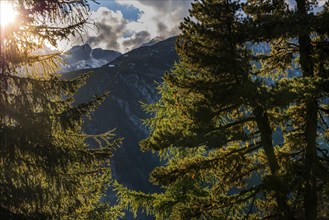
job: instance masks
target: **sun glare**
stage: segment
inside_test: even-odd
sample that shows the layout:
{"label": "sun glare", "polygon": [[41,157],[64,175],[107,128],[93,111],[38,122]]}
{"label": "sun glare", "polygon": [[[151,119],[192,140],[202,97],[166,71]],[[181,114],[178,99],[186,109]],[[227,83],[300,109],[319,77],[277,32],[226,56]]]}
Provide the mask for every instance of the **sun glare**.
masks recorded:
{"label": "sun glare", "polygon": [[15,19],[17,15],[17,13],[14,8],[12,4],[8,1],[6,1],[0,0],[0,23],[1,27],[9,25],[11,23],[15,22]]}

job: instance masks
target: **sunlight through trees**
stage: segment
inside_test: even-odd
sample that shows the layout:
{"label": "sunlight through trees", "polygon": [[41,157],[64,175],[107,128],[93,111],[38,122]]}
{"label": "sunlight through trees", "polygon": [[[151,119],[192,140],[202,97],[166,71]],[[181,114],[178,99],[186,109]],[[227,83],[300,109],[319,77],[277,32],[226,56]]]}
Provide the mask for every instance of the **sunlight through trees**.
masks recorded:
{"label": "sunlight through trees", "polygon": [[[85,74],[73,80],[61,80],[57,74],[61,60],[58,53],[43,55],[38,55],[38,50],[44,47],[45,42],[55,47],[60,40],[66,39],[71,35],[80,35],[88,21],[89,11],[88,2],[84,0],[65,1],[57,0],[13,0],[10,7],[6,1],[1,7],[0,84],[0,136],[1,156],[0,191],[1,195],[0,204],[0,219],[74,219],[103,218],[120,215],[119,211],[111,209],[108,204],[101,204],[100,200],[111,181],[111,173],[109,169],[109,164],[113,149],[119,145],[121,139],[116,139],[111,131],[103,134],[95,135],[89,135],[82,132],[83,117],[87,116],[99,106],[105,98],[107,94],[96,98],[88,103],[76,105],[73,95],[85,82],[89,74]],[[12,6],[17,12],[15,23],[8,23],[12,20],[9,15]],[[86,139],[93,139],[93,144],[87,146]]]}

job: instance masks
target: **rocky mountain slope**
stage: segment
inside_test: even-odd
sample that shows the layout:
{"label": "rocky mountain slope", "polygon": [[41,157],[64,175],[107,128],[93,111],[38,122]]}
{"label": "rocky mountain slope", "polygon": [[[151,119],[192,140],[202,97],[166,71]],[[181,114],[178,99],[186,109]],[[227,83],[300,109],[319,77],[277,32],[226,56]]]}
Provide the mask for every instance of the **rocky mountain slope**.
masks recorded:
{"label": "rocky mountain slope", "polygon": [[83,44],[85,45],[76,46],[72,47],[63,57],[64,62],[66,63],[62,68],[61,72],[66,72],[78,70],[83,69],[88,69],[101,67],[103,65],[113,60],[122,55],[121,53],[116,51],[110,50],[104,50],[100,48],[97,48],[93,49],[87,44]]}
{"label": "rocky mountain slope", "polygon": [[[86,121],[85,130],[89,133],[101,133],[116,128],[116,134],[120,137],[124,137],[123,146],[115,152],[112,162],[115,177],[123,184],[134,189],[146,191],[158,190],[148,182],[149,172],[159,163],[158,159],[150,153],[144,153],[139,150],[139,141],[146,137],[148,132],[146,127],[143,124],[142,120],[148,117],[141,107],[141,102],[146,103],[153,103],[159,98],[156,89],[156,82],[160,82],[164,72],[170,70],[178,59],[175,49],[175,38],[170,38],[155,44],[141,47],[131,51],[119,57],[99,68],[91,69],[87,69],[94,72],[87,81],[86,85],[79,90],[76,96],[77,102],[87,102],[95,95],[110,91],[110,94],[100,108],[94,112],[92,120]],[[65,78],[72,78],[86,71],[85,69],[64,75]]]}

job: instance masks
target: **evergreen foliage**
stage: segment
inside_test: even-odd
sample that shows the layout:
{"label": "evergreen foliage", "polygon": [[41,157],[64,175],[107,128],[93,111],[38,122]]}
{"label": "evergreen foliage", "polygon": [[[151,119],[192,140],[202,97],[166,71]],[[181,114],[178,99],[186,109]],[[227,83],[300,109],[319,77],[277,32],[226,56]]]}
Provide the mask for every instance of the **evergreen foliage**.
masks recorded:
{"label": "evergreen foliage", "polygon": [[[92,102],[76,105],[73,97],[75,93],[85,82],[89,73],[72,80],[62,80],[56,75],[60,62],[59,54],[40,55],[38,51],[45,43],[55,47],[59,40],[67,39],[73,34],[81,34],[88,22],[89,9],[87,0],[15,0],[11,2],[18,12],[17,22],[11,26],[1,27],[0,86],[0,144],[1,148],[0,197],[0,219],[84,219],[122,216],[118,208],[112,208],[107,204],[101,204],[100,200],[111,181],[111,175],[109,164],[113,149],[120,144],[120,139],[115,138],[112,131],[97,135],[89,135],[82,132],[83,117],[88,116],[105,98],[107,94],[97,97]],[[86,143],[88,139],[93,139],[91,146]]]}
{"label": "evergreen foliage", "polygon": [[[147,123],[151,129],[151,135],[140,144],[143,150],[157,151],[167,164],[152,171],[150,181],[163,187],[163,193],[146,194],[132,191],[117,184],[117,188],[123,204],[136,214],[139,208],[159,219],[305,219],[329,218],[328,192],[329,168],[328,140],[329,124],[328,98],[329,68],[329,28],[328,24],[329,12],[329,2],[323,4],[319,1],[298,0],[289,2],[296,4],[290,6],[283,0],[249,0],[245,1],[233,0],[197,0],[192,5],[189,15],[180,26],[181,33],[177,41],[177,50],[180,56],[180,61],[171,72],[165,74],[163,84],[158,88],[162,98],[155,104],[147,106],[147,110],[155,115]],[[257,48],[271,46],[268,52]]]}

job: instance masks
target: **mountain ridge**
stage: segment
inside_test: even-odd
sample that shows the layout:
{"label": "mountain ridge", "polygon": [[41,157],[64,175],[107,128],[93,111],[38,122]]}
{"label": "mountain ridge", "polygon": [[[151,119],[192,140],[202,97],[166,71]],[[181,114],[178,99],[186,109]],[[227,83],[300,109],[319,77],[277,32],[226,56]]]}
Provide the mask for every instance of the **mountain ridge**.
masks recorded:
{"label": "mountain ridge", "polygon": [[103,65],[113,60],[122,55],[121,53],[113,50],[109,50],[98,48],[91,48],[90,44],[85,44],[83,45],[78,45],[74,46],[62,56],[62,58],[65,64],[65,65],[62,66],[61,74],[62,73],[79,70],[82,69],[89,69],[101,67]]}

